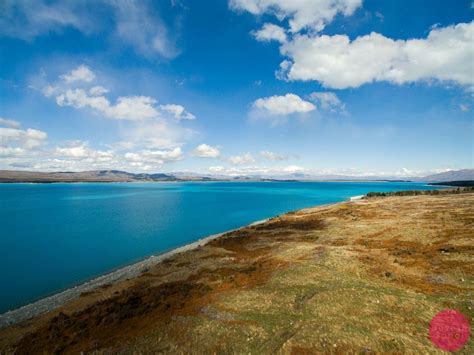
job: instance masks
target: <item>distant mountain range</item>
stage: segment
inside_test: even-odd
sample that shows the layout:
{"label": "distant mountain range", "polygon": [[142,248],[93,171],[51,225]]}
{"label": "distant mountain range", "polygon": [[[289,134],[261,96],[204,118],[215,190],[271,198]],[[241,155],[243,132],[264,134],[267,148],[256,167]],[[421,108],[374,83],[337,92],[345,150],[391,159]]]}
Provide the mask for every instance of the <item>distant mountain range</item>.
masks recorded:
{"label": "distant mountain range", "polygon": [[273,176],[264,176],[260,175],[246,176],[233,176],[213,174],[202,174],[182,172],[172,173],[167,174],[161,173],[148,174],[144,173],[132,173],[116,170],[104,170],[77,172],[40,172],[13,170],[0,170],[0,182],[7,183],[19,182],[32,183],[77,182],[141,182],[164,181],[270,181],[274,180],[281,181],[297,180],[302,181],[406,181],[429,182],[435,183],[440,182],[465,181],[474,181],[474,169],[464,169],[455,171],[454,170],[423,177],[413,177],[407,176],[402,178],[394,176],[390,177],[384,176],[360,176],[338,175],[316,175],[296,173],[292,174]]}
{"label": "distant mountain range", "polygon": [[177,179],[174,176],[160,173],[154,174],[137,174],[114,170],[85,171],[83,172],[37,172],[27,171],[5,170],[0,170],[0,182],[21,182],[40,183],[63,182],[121,182],[144,181],[173,181]]}
{"label": "distant mountain range", "polygon": [[462,170],[452,170],[445,172],[426,176],[422,178],[413,179],[417,181],[434,182],[439,182],[462,181],[474,181],[474,169],[464,169]]}

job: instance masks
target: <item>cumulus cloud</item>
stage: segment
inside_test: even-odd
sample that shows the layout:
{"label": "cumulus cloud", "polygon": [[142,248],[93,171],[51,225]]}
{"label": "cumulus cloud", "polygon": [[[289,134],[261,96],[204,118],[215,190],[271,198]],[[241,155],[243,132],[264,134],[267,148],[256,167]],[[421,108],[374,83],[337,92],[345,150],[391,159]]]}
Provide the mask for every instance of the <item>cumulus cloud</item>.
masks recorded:
{"label": "cumulus cloud", "polygon": [[[8,127],[3,127],[5,122],[0,122],[0,168],[15,169],[21,168],[52,171],[57,170],[66,170],[75,171],[105,169],[119,169],[133,171],[141,171],[158,170],[165,164],[181,160],[184,156],[181,146],[167,149],[155,149],[152,145],[168,146],[177,144],[162,141],[158,142],[151,142],[144,140],[136,144],[125,144],[120,148],[96,149],[90,146],[88,142],[78,140],[61,143],[53,147],[48,142],[48,133],[33,128],[21,129],[21,125],[16,121],[2,119],[9,124],[13,121],[18,128]],[[142,149],[144,142],[148,148]],[[148,133],[154,130],[146,129]]]}
{"label": "cumulus cloud", "polygon": [[89,147],[87,142],[78,141],[74,141],[69,143],[69,145],[62,147],[56,147],[54,154],[55,156],[74,160],[81,160],[84,164],[85,162],[96,163],[109,163],[115,160],[115,153],[111,150],[104,151],[102,150],[94,150]]}
{"label": "cumulus cloud", "polygon": [[144,96],[135,96],[119,97],[113,105],[105,96],[88,94],[84,89],[69,89],[56,97],[56,101],[59,106],[71,106],[77,108],[89,107],[98,113],[108,118],[130,120],[142,120],[159,117],[159,111],[154,107],[156,100],[150,97]]}
{"label": "cumulus cloud", "polygon": [[88,82],[92,82],[95,78],[95,75],[88,66],[82,64],[68,73],[61,76],[61,77],[65,82],[70,83],[78,81]]}
{"label": "cumulus cloud", "polygon": [[[179,28],[179,21],[176,21],[173,31],[169,30],[157,12],[152,7],[153,1],[142,1],[88,0],[80,1],[58,0],[38,0],[34,1],[26,0],[7,0],[2,2],[2,16],[0,16],[0,36],[6,36],[19,38],[27,40],[53,32],[59,33],[69,28],[73,28],[85,34],[98,33],[103,33],[120,45],[129,45],[138,53],[148,58],[152,58],[157,56],[168,59],[172,59],[178,55],[179,51],[176,47],[176,34]],[[94,12],[90,11],[92,5],[98,5],[106,11],[111,26],[101,21],[103,15],[100,11]]]}
{"label": "cumulus cloud", "polygon": [[16,158],[24,156],[29,152],[26,149],[18,147],[8,147],[0,146],[0,163],[3,159],[4,160],[7,158]]}
{"label": "cumulus cloud", "polygon": [[42,151],[10,146],[4,147],[0,145],[0,166],[11,168],[16,168],[20,167],[38,170],[46,170],[50,171],[59,170],[65,170],[78,171],[102,169],[120,169],[130,171],[148,171],[161,169],[163,165],[169,163],[177,161],[183,158],[183,153],[180,147],[166,150],[159,150],[147,149],[123,152],[115,151],[111,149],[105,150],[101,150],[95,149],[89,146],[88,142],[80,141],[71,141],[63,145],[57,146],[53,149],[46,149]]}
{"label": "cumulus cloud", "polygon": [[472,64],[474,57],[474,47],[471,42],[474,35],[474,22],[432,29],[426,39],[393,40],[377,33],[373,33],[359,37],[352,41],[345,35],[325,36],[314,36],[307,34],[294,36],[291,40],[281,46],[280,52],[289,59],[282,62],[280,76],[290,80],[317,81],[326,87],[339,89],[359,87],[364,84],[379,81],[385,81],[396,84],[400,84],[424,80],[434,80],[452,82],[462,85],[470,86],[474,85],[474,78]]}
{"label": "cumulus cloud", "polygon": [[221,173],[225,171],[225,168],[222,166],[212,166],[207,169],[212,173]]}
{"label": "cumulus cloud", "polygon": [[205,144],[200,144],[193,150],[191,154],[194,156],[206,158],[216,158],[220,156],[220,150],[216,147]]}
{"label": "cumulus cloud", "polygon": [[144,150],[137,152],[129,152],[124,155],[125,160],[134,168],[139,168],[142,170],[146,170],[155,169],[161,167],[164,163],[177,161],[183,158],[183,154],[182,149],[178,147],[170,150]]}
{"label": "cumulus cloud", "polygon": [[197,118],[194,115],[187,111],[185,109],[182,105],[174,104],[168,104],[164,105],[160,105],[160,109],[169,113],[172,114],[175,119],[180,120],[184,119],[187,120],[193,120]]}
{"label": "cumulus cloud", "polygon": [[315,105],[310,102],[306,101],[302,99],[297,95],[290,93],[283,96],[276,95],[255,100],[252,106],[255,110],[272,115],[282,116],[298,113],[306,113],[315,110]]}
{"label": "cumulus cloud", "polygon": [[285,29],[279,26],[269,23],[265,23],[261,29],[257,31],[252,32],[253,36],[259,41],[270,41],[274,40],[278,42],[283,43],[287,41],[287,37]]}
{"label": "cumulus cloud", "polygon": [[[78,109],[88,109],[98,115],[106,118],[125,121],[118,127],[121,143],[114,148],[123,149],[130,148],[141,149],[168,149],[180,146],[195,134],[194,130],[185,126],[182,122],[196,119],[195,115],[186,110],[184,106],[177,104],[159,104],[155,98],[148,96],[140,95],[120,96],[114,100],[109,99],[108,88],[95,84],[73,81],[60,80],[49,84],[43,80],[39,84],[35,84],[46,97],[54,98],[58,105],[64,107],[72,107]],[[70,71],[66,76],[76,72],[80,66]],[[92,75],[96,76],[92,69],[88,68]]]}
{"label": "cumulus cloud", "polygon": [[290,31],[295,33],[305,29],[318,32],[322,30],[338,14],[349,16],[362,4],[362,0],[267,0],[230,0],[229,4],[232,9],[247,11],[255,15],[272,14],[276,16],[278,20],[282,21],[288,19]]}
{"label": "cumulus cloud", "polygon": [[252,164],[256,162],[256,161],[253,156],[249,153],[245,153],[245,154],[238,156],[232,156],[228,158],[228,160],[231,164],[238,165]]}
{"label": "cumulus cloud", "polygon": [[349,16],[362,4],[362,0],[229,0],[232,9],[247,11],[255,15],[274,14],[280,21],[288,20],[289,26],[288,31],[271,24],[265,24],[262,29],[253,33],[257,40],[277,40],[281,43],[280,52],[285,57],[276,73],[277,78],[285,80],[317,81],[325,87],[338,89],[355,88],[368,83],[385,81],[394,84],[401,84],[422,81],[436,81],[461,85],[471,92],[474,87],[474,74],[472,64],[474,60],[474,47],[471,42],[474,35],[474,21],[469,23],[461,23],[443,28],[434,26],[426,38],[402,40],[396,40],[374,32],[351,40],[347,35],[321,35],[317,34],[338,14]]}
{"label": "cumulus cloud", "polygon": [[0,163],[5,160],[15,162],[21,158],[27,158],[36,155],[37,150],[46,144],[48,136],[46,132],[32,128],[22,129],[20,123],[17,121],[9,119],[0,119]]}
{"label": "cumulus cloud", "polygon": [[17,128],[10,128],[0,127],[0,147],[17,147],[25,149],[32,149],[38,147],[42,145],[46,142],[47,138],[47,133],[43,131],[38,130],[29,128],[24,130]]}
{"label": "cumulus cloud", "polygon": [[90,82],[96,79],[96,74],[88,67],[84,65],[80,65],[68,73],[59,77],[65,82],[46,85],[42,90],[43,94],[47,97],[55,96],[58,106],[69,106],[80,109],[85,108],[92,109],[95,113],[108,118],[122,120],[140,121],[152,119],[165,118],[169,115],[177,120],[192,120],[196,118],[193,114],[187,111],[184,106],[176,104],[166,104],[158,105],[156,99],[148,96],[139,95],[118,97],[113,104],[105,95],[109,92],[108,88],[98,85],[88,88],[79,87],[74,87],[75,82]]}
{"label": "cumulus cloud", "polygon": [[292,174],[297,173],[301,173],[305,171],[305,168],[298,166],[292,165],[284,168],[283,171],[286,173]]}
{"label": "cumulus cloud", "polygon": [[270,167],[260,166],[237,166],[227,168],[222,166],[213,166],[208,169],[210,173],[221,174],[223,175],[236,176],[242,175],[247,176],[264,176],[271,177],[287,175],[287,174],[302,173],[307,172],[303,167],[295,166]]}
{"label": "cumulus cloud", "polygon": [[18,128],[22,125],[17,121],[5,118],[0,118],[0,126],[2,126],[14,128]]}
{"label": "cumulus cloud", "polygon": [[262,151],[259,152],[260,156],[268,160],[275,161],[279,161],[286,160],[289,158],[286,156],[277,154],[273,152],[266,150]]}
{"label": "cumulus cloud", "polygon": [[109,91],[109,90],[101,86],[95,86],[89,89],[89,95],[96,96],[102,95],[108,93]]}
{"label": "cumulus cloud", "polygon": [[340,100],[336,94],[332,92],[312,92],[309,96],[312,101],[317,103],[323,110],[327,111],[336,112],[336,111],[345,112],[345,107],[344,103]]}

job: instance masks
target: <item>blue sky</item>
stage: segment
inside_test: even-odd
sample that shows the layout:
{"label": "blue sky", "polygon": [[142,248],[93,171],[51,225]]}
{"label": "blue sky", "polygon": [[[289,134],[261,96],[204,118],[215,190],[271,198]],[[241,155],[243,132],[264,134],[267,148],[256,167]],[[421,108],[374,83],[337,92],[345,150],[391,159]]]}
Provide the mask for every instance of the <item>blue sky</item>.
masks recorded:
{"label": "blue sky", "polygon": [[203,173],[236,174],[338,173],[356,175],[372,174],[402,176],[473,167],[474,9],[471,1],[271,0],[246,0],[78,1],[4,0],[0,5],[0,169],[20,169],[49,171],[111,169],[152,172],[191,171]]}

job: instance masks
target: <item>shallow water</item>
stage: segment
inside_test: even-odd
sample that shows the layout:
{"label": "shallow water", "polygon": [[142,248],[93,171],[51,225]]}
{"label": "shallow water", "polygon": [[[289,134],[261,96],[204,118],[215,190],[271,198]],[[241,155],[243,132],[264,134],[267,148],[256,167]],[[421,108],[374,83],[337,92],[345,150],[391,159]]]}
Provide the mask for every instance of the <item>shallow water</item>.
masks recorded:
{"label": "shallow water", "polygon": [[242,226],[253,222],[296,209],[342,201],[352,196],[364,194],[371,191],[391,191],[413,189],[430,189],[434,187],[418,183],[372,182],[368,183],[328,182],[207,182],[203,183],[101,183],[59,184],[0,184],[0,313],[28,303],[153,254],[158,254],[206,236]]}

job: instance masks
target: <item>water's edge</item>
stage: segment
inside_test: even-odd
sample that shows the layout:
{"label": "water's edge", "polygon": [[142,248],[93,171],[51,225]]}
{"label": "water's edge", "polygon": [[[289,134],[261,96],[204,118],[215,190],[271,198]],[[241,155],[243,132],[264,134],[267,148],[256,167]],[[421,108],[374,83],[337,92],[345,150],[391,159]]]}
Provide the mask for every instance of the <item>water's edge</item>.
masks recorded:
{"label": "water's edge", "polygon": [[[192,250],[203,246],[209,242],[226,234],[232,232],[251,226],[262,224],[273,218],[278,217],[278,215],[272,217],[250,223],[241,227],[205,237],[158,255],[153,255],[143,260],[118,269],[90,280],[84,283],[57,293],[13,310],[10,310],[0,315],[0,328],[12,325],[58,308],[70,301],[79,298],[82,293],[91,291],[103,285],[114,283],[139,276],[145,269],[152,267],[160,263],[174,255]],[[332,206],[357,200],[362,198],[366,195],[359,195],[348,198],[344,201],[328,204],[318,205],[308,208],[318,208]],[[293,212],[289,211],[283,214]]]}

